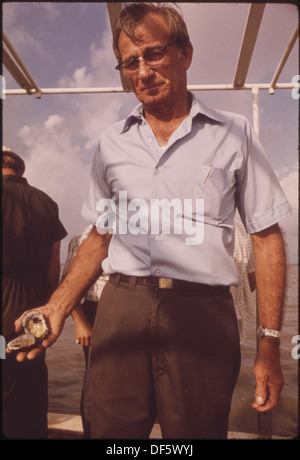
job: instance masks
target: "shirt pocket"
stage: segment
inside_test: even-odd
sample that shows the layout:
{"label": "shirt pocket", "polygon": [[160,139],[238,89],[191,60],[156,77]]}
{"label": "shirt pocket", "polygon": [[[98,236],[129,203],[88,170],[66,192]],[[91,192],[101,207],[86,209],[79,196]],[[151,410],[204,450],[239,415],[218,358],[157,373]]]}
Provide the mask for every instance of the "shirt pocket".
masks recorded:
{"label": "shirt pocket", "polygon": [[199,165],[197,168],[194,192],[194,199],[204,199],[204,222],[220,225],[225,222],[231,217],[233,218],[235,210],[235,176],[234,171],[228,171],[224,169],[207,165]]}

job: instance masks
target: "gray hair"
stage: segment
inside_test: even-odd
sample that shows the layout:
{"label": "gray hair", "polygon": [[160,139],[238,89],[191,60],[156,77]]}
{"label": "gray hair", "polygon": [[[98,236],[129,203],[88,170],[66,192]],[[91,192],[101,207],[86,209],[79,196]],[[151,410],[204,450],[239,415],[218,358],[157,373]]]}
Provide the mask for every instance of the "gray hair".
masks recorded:
{"label": "gray hair", "polygon": [[119,39],[121,31],[124,31],[133,42],[137,42],[138,40],[135,34],[135,30],[138,24],[140,24],[148,14],[154,14],[162,18],[169,27],[170,41],[175,43],[179,49],[191,44],[186,25],[182,17],[174,8],[169,5],[158,3],[159,4],[151,3],[134,3],[130,4],[123,9],[115,24],[113,32],[113,49],[119,64],[122,60],[119,48]]}

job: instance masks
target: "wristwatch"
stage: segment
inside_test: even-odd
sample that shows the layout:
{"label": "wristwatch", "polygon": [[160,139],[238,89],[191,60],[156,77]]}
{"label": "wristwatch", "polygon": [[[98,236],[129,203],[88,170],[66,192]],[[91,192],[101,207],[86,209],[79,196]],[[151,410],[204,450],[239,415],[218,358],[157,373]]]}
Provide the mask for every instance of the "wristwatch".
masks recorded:
{"label": "wristwatch", "polygon": [[259,338],[262,338],[266,336],[270,336],[272,337],[279,338],[280,336],[280,332],[277,330],[266,328],[262,325],[260,326],[259,326],[257,330],[257,334]]}

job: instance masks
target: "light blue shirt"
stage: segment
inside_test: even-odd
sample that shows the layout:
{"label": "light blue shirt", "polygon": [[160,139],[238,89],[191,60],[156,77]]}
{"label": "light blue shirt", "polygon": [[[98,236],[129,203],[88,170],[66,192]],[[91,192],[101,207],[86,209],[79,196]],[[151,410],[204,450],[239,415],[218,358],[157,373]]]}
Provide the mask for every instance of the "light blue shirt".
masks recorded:
{"label": "light blue shirt", "polygon": [[237,208],[247,232],[254,233],[269,227],[290,214],[291,210],[286,198],[249,121],[244,116],[209,109],[191,93],[192,101],[190,114],[173,133],[167,145],[162,149],[149,125],[144,118],[141,104],[136,108],[127,119],[112,125],[101,134],[93,163],[87,196],[83,206],[82,215],[87,222],[97,227],[100,233],[110,228],[114,232],[109,248],[108,258],[104,260],[102,266],[105,273],[119,273],[136,276],[160,276],[214,285],[238,285],[241,281],[233,260],[234,238],[234,219]]}

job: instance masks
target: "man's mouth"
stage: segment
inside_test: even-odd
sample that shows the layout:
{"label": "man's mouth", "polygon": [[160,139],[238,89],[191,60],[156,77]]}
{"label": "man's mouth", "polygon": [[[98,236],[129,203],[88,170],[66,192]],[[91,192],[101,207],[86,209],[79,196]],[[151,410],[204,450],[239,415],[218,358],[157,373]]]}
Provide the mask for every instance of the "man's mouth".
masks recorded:
{"label": "man's mouth", "polygon": [[146,87],[144,87],[140,90],[143,92],[144,91],[149,91],[158,87],[162,85],[162,83],[160,83]]}

